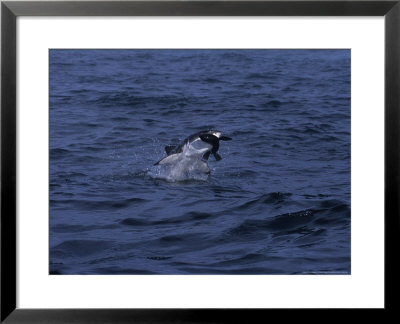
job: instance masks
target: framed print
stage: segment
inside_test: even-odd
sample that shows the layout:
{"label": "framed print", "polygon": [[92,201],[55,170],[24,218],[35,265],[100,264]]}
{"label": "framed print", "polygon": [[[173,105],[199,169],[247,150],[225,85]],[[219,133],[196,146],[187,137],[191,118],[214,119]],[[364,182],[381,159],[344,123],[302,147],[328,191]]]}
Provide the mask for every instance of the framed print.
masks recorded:
{"label": "framed print", "polygon": [[2,6],[2,77],[1,320],[7,322],[174,322],[229,321],[240,314],[248,317],[275,309],[351,308],[393,310],[392,296],[398,282],[393,265],[398,246],[399,56],[399,1],[96,1],[90,2],[70,1],[3,1]]}

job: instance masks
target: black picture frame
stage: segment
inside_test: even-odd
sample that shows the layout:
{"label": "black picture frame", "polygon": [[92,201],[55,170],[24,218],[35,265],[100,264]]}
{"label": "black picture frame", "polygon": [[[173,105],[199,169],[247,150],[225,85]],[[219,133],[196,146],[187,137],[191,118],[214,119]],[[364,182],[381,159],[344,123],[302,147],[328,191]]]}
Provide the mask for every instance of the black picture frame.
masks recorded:
{"label": "black picture frame", "polygon": [[280,310],[263,309],[115,309],[16,309],[17,294],[16,289],[16,193],[17,188],[16,175],[16,126],[16,20],[18,16],[384,16],[385,21],[385,216],[385,306],[383,310],[376,310],[380,316],[396,310],[397,304],[398,272],[395,262],[399,254],[399,211],[400,207],[399,180],[400,144],[399,146],[400,112],[400,0],[390,1],[337,1],[333,0],[289,1],[266,0],[252,1],[165,1],[1,1],[1,8],[1,317],[0,322],[11,323],[125,323],[172,322],[176,323],[221,322],[235,322],[242,316],[254,321],[267,315],[265,312],[276,312]]}

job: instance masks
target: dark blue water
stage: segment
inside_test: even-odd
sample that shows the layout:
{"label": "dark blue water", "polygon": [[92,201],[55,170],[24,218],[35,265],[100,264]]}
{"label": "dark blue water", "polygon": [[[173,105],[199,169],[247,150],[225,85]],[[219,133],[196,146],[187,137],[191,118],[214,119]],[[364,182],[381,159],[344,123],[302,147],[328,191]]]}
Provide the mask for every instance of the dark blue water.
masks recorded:
{"label": "dark blue water", "polygon": [[[350,274],[350,50],[50,50],[50,273],[57,274],[270,274]],[[153,164],[165,155],[164,146],[178,142],[194,132],[216,128],[233,140],[220,143],[221,161],[209,160],[211,174],[203,179],[180,181],[165,181]]]}

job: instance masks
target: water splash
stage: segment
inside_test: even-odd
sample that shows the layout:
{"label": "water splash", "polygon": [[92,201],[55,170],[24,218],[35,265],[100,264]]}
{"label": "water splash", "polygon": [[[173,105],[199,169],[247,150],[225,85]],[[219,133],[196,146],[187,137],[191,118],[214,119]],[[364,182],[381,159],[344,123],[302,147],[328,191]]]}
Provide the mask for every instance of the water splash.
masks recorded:
{"label": "water splash", "polygon": [[162,165],[155,166],[147,171],[147,175],[154,179],[160,179],[172,182],[193,180],[200,181],[207,181],[210,173],[210,170],[207,163],[201,160],[195,160],[195,161],[184,159],[174,164]]}

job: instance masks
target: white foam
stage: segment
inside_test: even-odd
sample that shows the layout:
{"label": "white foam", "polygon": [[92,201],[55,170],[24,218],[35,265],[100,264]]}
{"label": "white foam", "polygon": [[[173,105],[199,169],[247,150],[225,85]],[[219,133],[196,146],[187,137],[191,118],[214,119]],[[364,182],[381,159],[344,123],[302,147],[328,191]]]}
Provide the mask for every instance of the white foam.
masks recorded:
{"label": "white foam", "polygon": [[162,165],[156,166],[147,171],[147,175],[155,179],[160,179],[172,182],[181,181],[195,180],[200,181],[207,181],[210,171],[208,164],[200,159],[193,159],[184,157],[176,163],[172,164]]}

